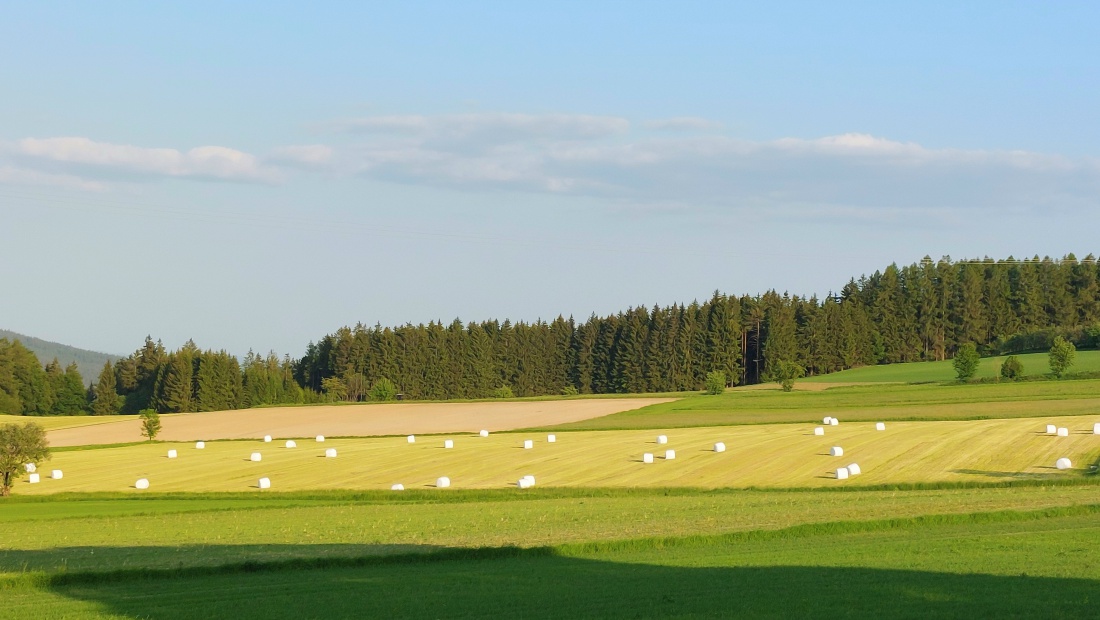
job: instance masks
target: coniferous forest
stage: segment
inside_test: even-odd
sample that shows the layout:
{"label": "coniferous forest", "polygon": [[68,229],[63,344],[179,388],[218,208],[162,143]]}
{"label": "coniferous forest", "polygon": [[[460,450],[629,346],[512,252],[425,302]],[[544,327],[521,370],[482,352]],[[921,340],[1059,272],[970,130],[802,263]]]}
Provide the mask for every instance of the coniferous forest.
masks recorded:
{"label": "coniferous forest", "polygon": [[1080,261],[1071,255],[1061,259],[934,261],[927,257],[918,264],[888,268],[848,282],[837,292],[821,298],[776,293],[736,297],[716,292],[704,302],[629,308],[614,315],[519,322],[489,320],[478,323],[442,322],[394,327],[344,327],[309,344],[301,359],[249,353],[242,361],[224,351],[201,351],[192,341],[172,352],[150,337],[134,354],[104,368],[88,391],[74,366],[62,370],[55,361],[44,366],[21,344],[0,339],[0,412],[28,415],[135,413],[146,408],[164,412],[208,411],[287,403],[369,400],[378,384],[390,382],[407,399],[441,399],[562,394],[665,392],[702,389],[708,372],[722,371],[731,385],[769,381],[783,362],[799,364],[810,376],[865,365],[949,359],[961,344],[972,343],[985,353],[1011,353],[1048,348],[1055,334],[1065,336],[1080,347],[1095,348],[1100,342],[1100,266],[1091,254]]}

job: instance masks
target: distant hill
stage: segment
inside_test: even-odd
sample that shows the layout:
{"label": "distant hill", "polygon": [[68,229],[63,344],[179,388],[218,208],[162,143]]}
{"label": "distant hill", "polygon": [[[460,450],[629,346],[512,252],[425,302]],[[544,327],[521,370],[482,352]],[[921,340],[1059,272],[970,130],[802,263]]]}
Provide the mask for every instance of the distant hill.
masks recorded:
{"label": "distant hill", "polygon": [[74,361],[84,381],[88,385],[96,381],[105,363],[109,360],[113,363],[123,356],[113,355],[81,349],[58,343],[52,342],[6,330],[0,329],[0,337],[10,341],[18,340],[28,349],[35,353],[40,362],[44,365],[57,358],[63,368]]}

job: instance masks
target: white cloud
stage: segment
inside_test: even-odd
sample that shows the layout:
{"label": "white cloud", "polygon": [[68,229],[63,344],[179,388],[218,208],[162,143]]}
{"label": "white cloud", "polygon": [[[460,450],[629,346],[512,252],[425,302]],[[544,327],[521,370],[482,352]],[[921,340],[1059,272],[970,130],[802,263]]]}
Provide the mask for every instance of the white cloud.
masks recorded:
{"label": "white cloud", "polygon": [[295,166],[304,166],[309,167],[325,165],[332,161],[335,152],[330,146],[316,144],[314,145],[302,145],[286,146],[277,148],[264,160],[274,163]]}
{"label": "white cloud", "polygon": [[720,130],[724,127],[722,123],[703,118],[695,117],[676,117],[664,119],[654,119],[646,121],[642,124],[645,128],[657,131],[713,131]]}
{"label": "white cloud", "polygon": [[20,167],[96,180],[128,180],[148,178],[180,178],[227,181],[272,183],[279,179],[278,171],[261,163],[256,156],[237,150],[219,146],[203,146],[184,151],[168,148],[151,148],[94,141],[83,137],[29,138],[20,140],[6,150],[17,160]]}
{"label": "white cloud", "polygon": [[[474,190],[513,190],[599,197],[619,206],[683,205],[786,213],[802,217],[816,214],[868,220],[868,213],[893,214],[918,211],[934,216],[974,209],[1082,208],[1100,199],[1100,168],[1095,161],[1027,151],[940,149],[858,133],[812,138],[786,138],[769,141],[746,141],[719,133],[666,136],[632,133],[625,118],[483,114],[438,117],[414,116],[362,118],[342,128],[356,132],[357,143],[345,152],[348,169],[371,179]],[[645,129],[712,129],[717,125],[702,119],[668,119],[643,123]]]}

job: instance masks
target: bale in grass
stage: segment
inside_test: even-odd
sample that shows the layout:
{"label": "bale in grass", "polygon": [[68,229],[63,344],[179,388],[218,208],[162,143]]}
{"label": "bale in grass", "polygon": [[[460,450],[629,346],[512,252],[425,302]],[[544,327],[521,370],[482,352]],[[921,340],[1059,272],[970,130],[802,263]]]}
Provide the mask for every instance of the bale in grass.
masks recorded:
{"label": "bale in grass", "polygon": [[838,446],[831,447],[830,455],[835,457],[839,456],[843,456],[844,452],[842,448]]}
{"label": "bale in grass", "polygon": [[167,458],[172,459],[178,458],[177,457],[177,450],[173,449],[169,449],[167,453]]}
{"label": "bale in grass", "polygon": [[830,425],[832,418],[829,416],[827,416],[823,418],[823,420],[822,424],[825,425]]}
{"label": "bale in grass", "polygon": [[325,437],[322,435],[317,435],[315,439],[316,442],[323,442],[325,441]]}
{"label": "bale in grass", "polygon": [[452,449],[454,444],[453,445],[453,440],[448,439],[444,441],[444,448],[447,449]]}
{"label": "bale in grass", "polygon": [[525,477],[518,480],[517,483],[517,487],[520,489],[526,489],[532,487],[533,483]]}
{"label": "bale in grass", "polygon": [[201,441],[197,441],[195,445],[195,449],[204,449],[205,447],[205,442]]}
{"label": "bale in grass", "polygon": [[28,483],[32,484],[36,484],[40,482],[40,474],[36,473],[30,473],[28,476]]}
{"label": "bale in grass", "polygon": [[337,456],[337,452],[335,448],[330,448],[325,450],[325,457],[328,458],[334,458]]}
{"label": "bale in grass", "polygon": [[63,478],[63,471],[61,470],[52,470],[51,474],[51,478],[55,480],[59,480]]}
{"label": "bale in grass", "polygon": [[652,453],[644,453],[643,456],[643,463],[652,463],[654,462],[654,458]]}
{"label": "bale in grass", "polygon": [[676,456],[675,450],[672,449],[666,450],[665,455],[665,460],[673,460],[677,457]]}
{"label": "bale in grass", "polygon": [[1047,424],[1046,427],[1046,434],[1051,435],[1055,435],[1057,431],[1057,429],[1055,425],[1051,424]]}
{"label": "bale in grass", "polygon": [[1093,429],[1093,434],[1096,435],[1100,435],[1100,423],[1095,423]]}
{"label": "bale in grass", "polygon": [[1071,460],[1065,457],[1061,457],[1056,462],[1056,468],[1060,470],[1064,470],[1072,468]]}
{"label": "bale in grass", "polygon": [[28,463],[24,465],[26,473],[35,473],[37,468],[35,463]]}
{"label": "bale in grass", "polygon": [[1069,433],[1068,428],[1064,427],[1061,427],[1057,429],[1057,436],[1062,437],[1068,437]]}
{"label": "bale in grass", "polygon": [[846,468],[842,467],[836,470],[836,479],[841,480],[848,479],[850,471]]}
{"label": "bale in grass", "polygon": [[484,429],[480,431],[479,435],[484,438],[489,436],[489,431]]}
{"label": "bale in grass", "polygon": [[884,422],[879,422],[875,424],[876,431],[884,431],[886,430],[886,426]]}
{"label": "bale in grass", "polygon": [[401,491],[405,490],[404,485],[399,483],[397,484],[393,484],[391,487],[391,491]]}
{"label": "bale in grass", "polygon": [[258,484],[259,489],[269,489],[271,486],[270,478],[264,477],[259,479]]}
{"label": "bale in grass", "polygon": [[143,478],[137,480],[135,484],[135,488],[140,490],[149,489],[149,481]]}
{"label": "bale in grass", "polygon": [[533,440],[524,440],[523,447],[525,449],[533,449]]}
{"label": "bale in grass", "polygon": [[833,417],[834,418],[830,418],[829,426],[836,426],[839,424],[839,420],[837,418]]}
{"label": "bale in grass", "polygon": [[287,448],[296,448],[296,442],[293,440],[287,440],[285,444],[286,449]]}
{"label": "bale in grass", "polygon": [[272,442],[272,436],[268,435],[265,435],[263,439],[264,443],[268,443]]}
{"label": "bale in grass", "polygon": [[451,483],[450,479],[447,477],[438,477],[435,486],[438,488],[445,488],[450,487]]}
{"label": "bale in grass", "polygon": [[527,479],[531,486],[534,486],[535,482],[535,477],[532,475],[526,475],[522,478]]}
{"label": "bale in grass", "polygon": [[861,473],[861,469],[859,465],[855,463],[851,463],[847,468],[851,476],[860,475]]}
{"label": "bale in grass", "polygon": [[822,436],[826,433],[825,432],[823,427],[815,427],[814,431],[814,435],[817,436]]}
{"label": "bale in grass", "polygon": [[722,442],[719,442],[715,443],[713,448],[714,452],[719,453],[723,452],[727,449],[726,448],[725,444]]}
{"label": "bale in grass", "polygon": [[407,437],[407,441],[410,445],[411,444],[415,443],[416,440],[414,435],[410,435],[408,436]]}
{"label": "bale in grass", "polygon": [[255,452],[250,454],[250,461],[255,462],[259,462],[262,460],[262,456],[260,452]]}
{"label": "bale in grass", "polygon": [[660,445],[663,445],[668,443],[668,439],[666,435],[659,435],[656,439],[656,443]]}
{"label": "bale in grass", "polygon": [[550,433],[547,437],[547,443],[555,443],[556,441],[556,435]]}

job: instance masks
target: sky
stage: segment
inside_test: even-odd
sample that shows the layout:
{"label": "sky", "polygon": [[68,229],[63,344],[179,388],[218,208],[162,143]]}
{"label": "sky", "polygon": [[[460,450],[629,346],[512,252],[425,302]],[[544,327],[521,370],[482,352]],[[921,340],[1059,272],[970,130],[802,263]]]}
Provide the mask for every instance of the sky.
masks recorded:
{"label": "sky", "polygon": [[150,335],[174,349],[190,338],[203,348],[301,355],[307,345],[343,325],[574,318],[708,298],[713,292],[827,294],[856,276],[922,259],[1094,254],[1100,198],[1100,3],[999,2],[351,2],[7,3],[0,13],[0,327],[84,348],[126,354]]}

